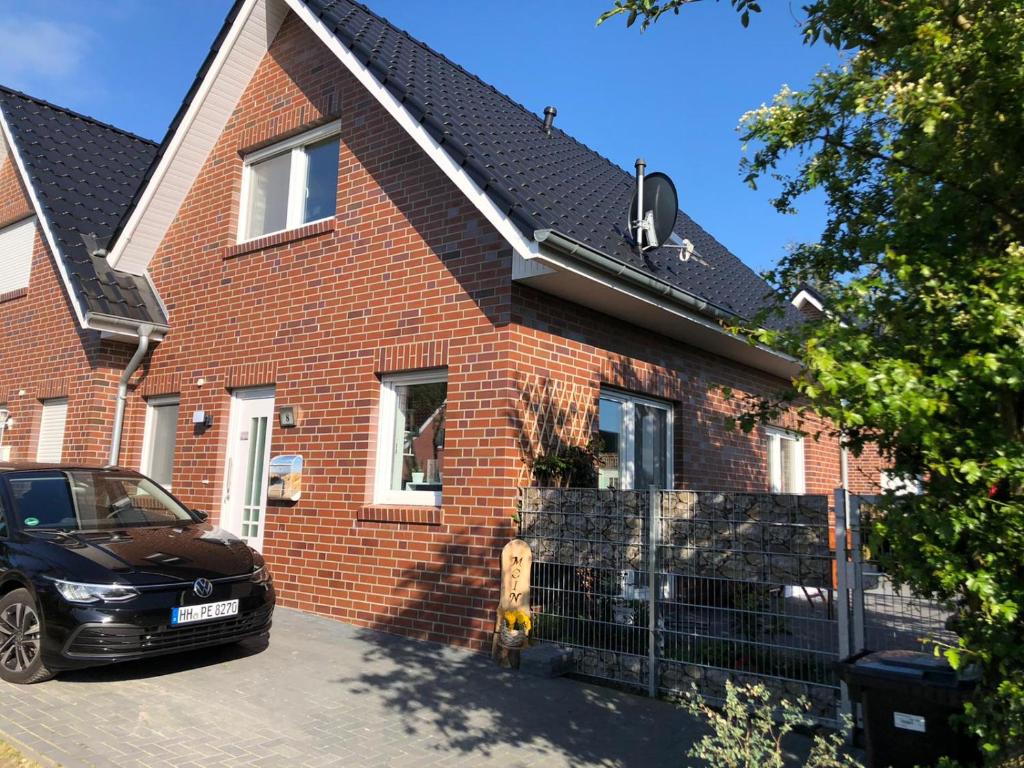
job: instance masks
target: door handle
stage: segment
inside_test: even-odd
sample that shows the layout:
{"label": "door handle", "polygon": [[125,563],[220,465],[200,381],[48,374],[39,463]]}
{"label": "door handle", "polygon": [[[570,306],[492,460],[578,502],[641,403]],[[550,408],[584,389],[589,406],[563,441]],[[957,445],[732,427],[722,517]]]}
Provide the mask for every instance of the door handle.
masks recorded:
{"label": "door handle", "polygon": [[231,484],[233,464],[233,459],[229,456],[227,467],[224,498],[223,499],[225,503],[230,500]]}

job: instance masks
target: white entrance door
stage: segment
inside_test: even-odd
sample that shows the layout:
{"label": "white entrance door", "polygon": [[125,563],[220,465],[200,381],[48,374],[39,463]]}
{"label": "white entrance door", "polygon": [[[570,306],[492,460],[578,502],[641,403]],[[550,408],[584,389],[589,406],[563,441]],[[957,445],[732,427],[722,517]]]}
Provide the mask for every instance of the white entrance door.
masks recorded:
{"label": "white entrance door", "polygon": [[274,388],[239,389],[233,392],[229,429],[225,489],[221,520],[222,527],[246,540],[248,544],[260,550],[262,546],[274,405]]}

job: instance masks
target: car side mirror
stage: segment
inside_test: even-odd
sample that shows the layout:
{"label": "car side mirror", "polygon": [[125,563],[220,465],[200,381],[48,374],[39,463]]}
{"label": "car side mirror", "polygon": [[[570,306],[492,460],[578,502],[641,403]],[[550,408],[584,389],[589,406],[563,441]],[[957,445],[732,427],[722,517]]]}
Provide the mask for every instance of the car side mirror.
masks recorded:
{"label": "car side mirror", "polygon": [[197,509],[193,509],[192,512],[198,519],[201,522],[207,522],[209,519],[209,513],[205,511]]}

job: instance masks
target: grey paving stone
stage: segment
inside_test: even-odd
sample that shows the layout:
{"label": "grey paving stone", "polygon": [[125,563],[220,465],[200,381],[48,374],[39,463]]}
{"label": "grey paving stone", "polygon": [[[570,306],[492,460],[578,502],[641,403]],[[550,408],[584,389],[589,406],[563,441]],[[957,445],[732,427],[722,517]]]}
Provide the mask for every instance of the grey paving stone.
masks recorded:
{"label": "grey paving stone", "polygon": [[258,768],[353,766],[419,767],[446,766],[556,766],[646,767],[679,766],[696,730],[688,716],[670,705],[569,680],[503,674],[482,657],[459,650],[367,631],[287,609],[278,609],[269,647],[255,643],[65,674],[54,681],[24,689],[0,683],[0,732],[68,768]]}

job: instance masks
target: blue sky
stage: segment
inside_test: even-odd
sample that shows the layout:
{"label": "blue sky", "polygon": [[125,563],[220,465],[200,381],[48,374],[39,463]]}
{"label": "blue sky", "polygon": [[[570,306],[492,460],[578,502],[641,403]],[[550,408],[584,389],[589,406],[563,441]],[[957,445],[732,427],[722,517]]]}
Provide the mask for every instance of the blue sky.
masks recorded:
{"label": "blue sky", "polygon": [[[674,177],[682,208],[751,266],[762,271],[778,260],[789,243],[815,239],[825,216],[819,200],[805,201],[797,215],[781,216],[769,204],[769,188],[751,192],[737,172],[742,149],[735,128],[741,114],[770,99],[784,82],[798,88],[834,57],[824,48],[802,46],[797,25],[798,0],[775,0],[744,30],[726,1],[697,3],[642,34],[617,20],[595,29],[594,20],[611,1],[593,0],[366,0],[373,9],[539,114],[548,103],[558,107],[557,125],[628,170],[638,155],[646,157],[649,171],[660,170]],[[0,82],[159,141],[192,81],[231,4],[228,0],[0,0]]]}

